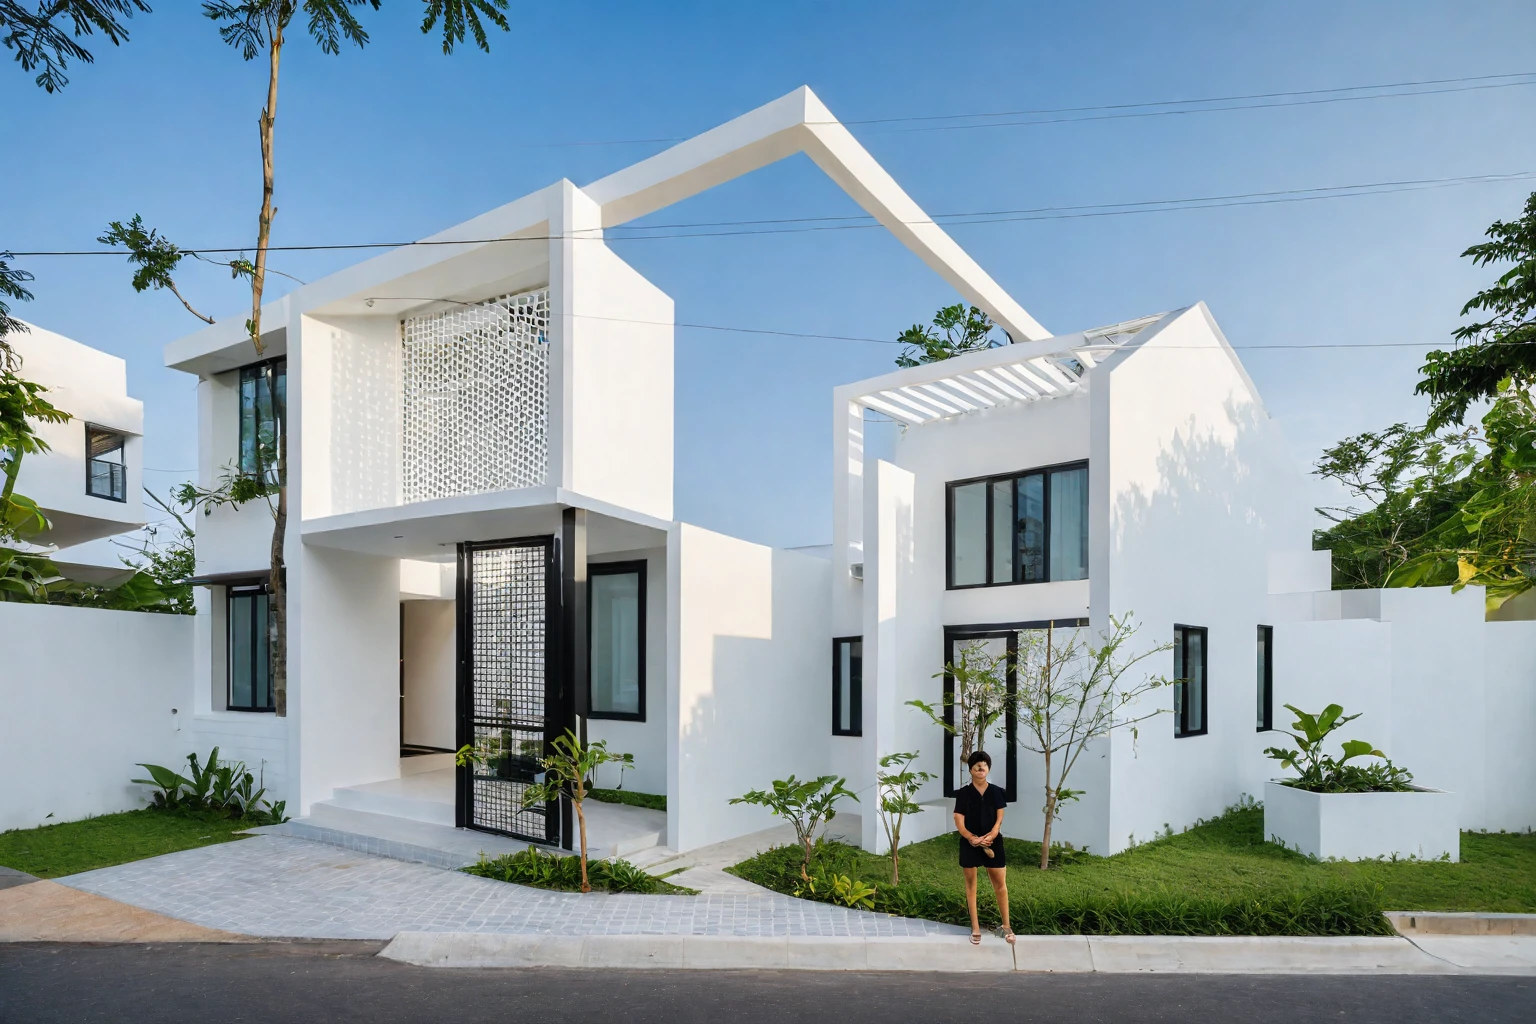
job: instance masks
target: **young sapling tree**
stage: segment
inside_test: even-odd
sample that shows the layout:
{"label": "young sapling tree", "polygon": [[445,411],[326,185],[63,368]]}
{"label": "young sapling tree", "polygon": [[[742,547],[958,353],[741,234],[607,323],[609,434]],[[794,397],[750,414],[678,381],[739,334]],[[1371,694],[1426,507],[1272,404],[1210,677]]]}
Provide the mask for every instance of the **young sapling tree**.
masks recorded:
{"label": "young sapling tree", "polygon": [[890,848],[891,866],[891,884],[899,883],[899,851],[903,820],[909,814],[921,813],[923,809],[914,799],[924,784],[936,777],[931,773],[912,769],[911,764],[919,755],[916,751],[889,754],[881,758],[877,778],[878,808]]}
{"label": "young sapling tree", "polygon": [[[589,892],[587,827],[584,812],[584,802],[591,789],[590,781],[597,768],[604,764],[633,765],[632,754],[609,752],[605,741],[592,742],[584,746],[574,732],[569,730],[552,741],[550,756],[539,759],[544,771],[544,782],[529,785],[522,793],[522,807],[527,808],[538,804],[556,801],[563,795],[572,801],[579,825],[581,876],[581,892]],[[458,752],[457,760],[461,765],[474,758],[467,745]]]}
{"label": "young sapling tree", "polygon": [[846,778],[828,775],[802,781],[791,775],[786,779],[773,781],[771,790],[753,790],[742,796],[730,799],[729,804],[751,804],[765,807],[772,813],[790,823],[803,850],[801,878],[809,882],[809,868],[813,847],[820,830],[835,817],[835,802],[844,796],[858,802],[858,796],[846,788]]}
{"label": "young sapling tree", "polygon": [[1138,705],[1142,696],[1169,683],[1167,679],[1135,671],[1138,664],[1173,647],[1171,642],[1130,656],[1122,653],[1136,631],[1129,615],[1123,618],[1110,617],[1110,627],[1094,646],[1076,628],[1062,640],[1053,627],[1019,632],[1017,683],[1013,703],[1017,715],[1019,746],[1044,756],[1044,801],[1040,869],[1048,869],[1052,828],[1064,804],[1080,798],[1082,791],[1067,788],[1068,777],[1089,744],[1119,729],[1129,729],[1134,737],[1140,723],[1169,709],[1144,709]]}
{"label": "young sapling tree", "polygon": [[905,703],[924,714],[938,726],[958,740],[960,765],[965,765],[972,752],[983,747],[986,735],[1006,715],[1011,699],[1007,684],[1007,654],[991,654],[983,642],[973,641],[961,645],[958,659],[933,677],[948,680],[947,693],[936,705],[913,699]]}

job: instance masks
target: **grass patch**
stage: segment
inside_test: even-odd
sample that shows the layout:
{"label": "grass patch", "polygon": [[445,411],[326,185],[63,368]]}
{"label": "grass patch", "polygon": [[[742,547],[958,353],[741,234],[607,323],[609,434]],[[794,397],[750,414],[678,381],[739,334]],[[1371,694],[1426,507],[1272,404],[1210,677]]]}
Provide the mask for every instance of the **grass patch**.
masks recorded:
{"label": "grass patch", "polygon": [[666,810],[666,795],[661,795],[635,792],[626,790],[593,788],[588,791],[588,797],[602,802],[629,805],[664,811]]}
{"label": "grass patch", "polygon": [[[525,851],[488,858],[483,855],[478,863],[460,869],[465,873],[494,880],[562,891],[580,892],[580,859],[576,856],[545,853],[531,846]],[[624,860],[588,860],[588,879],[592,890],[621,893],[676,895],[698,895],[696,890],[669,883]]]}
{"label": "grass patch", "polygon": [[[1536,912],[1536,835],[1463,833],[1460,863],[1402,861],[1317,862],[1263,840],[1262,809],[1236,808],[1183,834],[1151,841],[1107,859],[1071,851],[1049,872],[1038,871],[1039,844],[1008,839],[1010,918],[1016,932],[1104,934],[1382,934],[1387,927],[1379,915],[1383,909],[1515,912]],[[875,886],[874,910],[967,924],[961,873],[956,865],[956,839],[952,833],[903,849],[900,886],[889,886],[889,860],[839,843],[822,844],[815,865],[824,874],[844,874]],[[799,885],[799,851],[781,847],[734,866],[732,873],[778,891],[792,893]],[[978,912],[987,924],[1000,920],[990,888],[983,883]]]}
{"label": "grass patch", "polygon": [[238,839],[237,832],[254,826],[257,822],[232,820],[226,815],[209,812],[176,813],[147,809],[98,816],[78,821],[0,833],[0,864],[42,878],[53,878]]}

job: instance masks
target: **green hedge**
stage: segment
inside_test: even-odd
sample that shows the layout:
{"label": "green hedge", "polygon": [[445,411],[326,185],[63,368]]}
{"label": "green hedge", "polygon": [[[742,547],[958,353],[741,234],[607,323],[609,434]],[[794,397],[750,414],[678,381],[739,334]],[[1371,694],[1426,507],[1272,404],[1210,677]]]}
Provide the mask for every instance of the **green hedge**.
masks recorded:
{"label": "green hedge", "polygon": [[590,798],[603,802],[630,805],[665,811],[667,806],[665,796],[624,790],[592,788],[588,794]]}
{"label": "green hedge", "polygon": [[[1367,935],[1392,934],[1383,916],[1383,891],[1379,884],[1326,883],[1301,887],[1263,886],[1223,896],[1207,894],[1188,895],[1169,888],[1096,891],[1079,888],[1045,894],[1010,892],[1010,925],[1020,934],[1161,935]],[[952,888],[915,881],[895,885],[865,876],[875,886],[874,911],[968,926],[969,916],[963,894]],[[792,896],[799,887],[800,850],[781,846],[730,869],[739,877]],[[838,842],[819,845],[813,871],[839,875],[859,860],[858,852]],[[1000,914],[984,880],[977,910],[984,928],[1000,923]]]}
{"label": "green hedge", "polygon": [[[489,858],[482,855],[478,863],[462,868],[465,873],[495,880],[563,891],[580,891],[581,872],[579,856],[542,852],[531,845],[525,851]],[[695,895],[695,890],[670,884],[624,860],[593,860],[588,861],[588,879],[591,889],[616,893]]]}

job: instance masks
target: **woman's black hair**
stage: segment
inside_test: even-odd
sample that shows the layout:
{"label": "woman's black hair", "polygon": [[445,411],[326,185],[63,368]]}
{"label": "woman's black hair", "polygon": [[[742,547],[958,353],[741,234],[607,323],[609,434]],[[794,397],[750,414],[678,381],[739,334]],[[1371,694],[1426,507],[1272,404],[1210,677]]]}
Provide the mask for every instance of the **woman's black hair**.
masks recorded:
{"label": "woman's black hair", "polygon": [[992,766],[992,759],[988,753],[981,750],[976,750],[967,759],[968,768],[973,767],[978,763],[984,762],[990,770]]}

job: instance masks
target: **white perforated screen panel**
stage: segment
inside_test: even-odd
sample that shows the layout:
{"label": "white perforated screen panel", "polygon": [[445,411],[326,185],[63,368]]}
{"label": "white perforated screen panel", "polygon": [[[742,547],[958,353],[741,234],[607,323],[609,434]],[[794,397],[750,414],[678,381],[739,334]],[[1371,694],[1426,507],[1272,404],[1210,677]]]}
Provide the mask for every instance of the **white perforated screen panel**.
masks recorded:
{"label": "white perforated screen panel", "polygon": [[402,320],[403,428],[403,500],[408,503],[443,497],[539,485],[546,483],[549,445],[548,290],[541,289]]}

